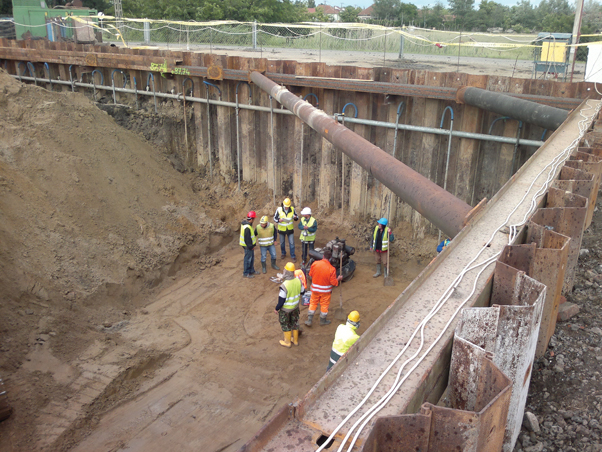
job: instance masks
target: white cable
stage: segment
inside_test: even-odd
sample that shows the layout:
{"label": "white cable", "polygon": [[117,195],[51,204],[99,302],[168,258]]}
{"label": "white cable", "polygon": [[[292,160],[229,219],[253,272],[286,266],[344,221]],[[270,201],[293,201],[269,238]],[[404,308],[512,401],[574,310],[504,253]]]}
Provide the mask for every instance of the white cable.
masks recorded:
{"label": "white cable", "polygon": [[[489,241],[465,267],[450,286],[446,289],[443,295],[437,302],[431,311],[414,331],[404,348],[388,366],[364,398],[349,415],[345,418],[316,452],[322,451],[344,425],[365,403],[385,376],[409,347],[419,330],[421,334],[421,342],[417,352],[403,363],[399,370],[395,381],[391,389],[366,413],[352,426],[337,452],[341,452],[351,433],[363,419],[367,418],[355,435],[353,441],[348,449],[350,451],[367,423],[372,419],[374,415],[384,407],[401,386],[407,377],[424,359],[446,331],[459,311],[471,297],[476,289],[476,284],[482,272],[498,257],[501,252],[471,267],[473,263],[489,245],[499,231],[509,222],[511,217],[524,201],[530,192],[537,179],[552,165],[553,170],[549,172],[544,185],[536,193],[532,199],[529,213],[537,207],[537,199],[545,193],[549,184],[555,177],[557,168],[565,160],[564,156],[573,149],[579,142],[587,129],[586,124],[590,119],[583,114],[583,109],[580,113],[583,119],[578,124],[580,131],[579,137],[572,142],[564,151],[538,173],[526,192],[509,215],[504,223],[494,231]],[[403,368],[416,357],[423,347],[424,343],[424,328],[428,322],[441,308],[462,280],[465,274],[482,265],[486,265],[477,275],[470,295],[463,301],[434,342],[402,380],[398,383]],[[517,233],[517,229],[528,220],[529,212],[524,217],[522,224],[518,223],[510,227],[509,244],[513,241]],[[596,109],[596,115],[602,106],[602,102],[598,102]],[[592,108],[588,100],[587,105]]]}

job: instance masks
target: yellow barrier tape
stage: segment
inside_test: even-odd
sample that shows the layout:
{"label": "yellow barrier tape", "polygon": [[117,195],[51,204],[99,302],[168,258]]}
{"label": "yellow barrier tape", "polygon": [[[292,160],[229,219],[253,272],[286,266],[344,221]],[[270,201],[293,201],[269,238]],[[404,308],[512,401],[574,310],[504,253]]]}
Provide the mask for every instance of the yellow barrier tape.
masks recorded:
{"label": "yellow barrier tape", "polygon": [[[77,21],[81,23],[86,23],[84,24],[89,25],[102,31],[106,31],[106,28],[101,27],[95,23],[88,20],[86,20],[82,17],[78,16],[71,16],[72,19]],[[125,48],[127,48],[128,47],[124,39],[120,30],[116,27],[111,24],[104,24],[107,26],[111,28],[115,29],[116,33],[114,35],[118,37],[122,42]],[[89,16],[85,18],[94,18],[98,16],[96,16]]]}
{"label": "yellow barrier tape", "polygon": [[[231,25],[258,26],[258,32],[266,32],[260,28],[270,27],[296,29],[314,29],[318,33],[330,34],[324,30],[333,29],[368,30],[382,31],[383,35],[396,34],[404,37],[411,41],[416,41],[439,47],[468,47],[506,50],[526,48],[542,48],[541,42],[547,37],[540,37],[530,34],[497,34],[477,32],[462,32],[437,30],[408,26],[401,28],[392,28],[374,24],[360,23],[323,23],[305,22],[293,24],[287,23],[261,23],[230,21],[207,21],[203,22],[126,18],[117,19],[113,16],[88,16],[101,20],[105,26],[115,29],[116,34],[127,48],[125,41],[119,29],[110,23],[151,23],[192,27],[213,27]],[[499,42],[477,41],[473,37],[484,37],[494,39],[501,39],[519,42]],[[564,43],[567,48],[601,44],[601,41],[573,44]],[[442,39],[438,40],[415,33],[428,34],[442,34]],[[602,37],[602,33],[581,35],[583,37]],[[374,40],[381,36],[373,36]],[[95,27],[106,30],[94,24]]]}

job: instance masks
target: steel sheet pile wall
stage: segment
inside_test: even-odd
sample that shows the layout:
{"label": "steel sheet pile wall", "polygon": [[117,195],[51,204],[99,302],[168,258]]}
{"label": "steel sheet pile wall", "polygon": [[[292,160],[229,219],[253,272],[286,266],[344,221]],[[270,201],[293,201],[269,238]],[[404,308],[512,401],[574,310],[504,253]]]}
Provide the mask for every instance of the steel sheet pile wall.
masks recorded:
{"label": "steel sheet pile wall", "polygon": [[[504,77],[385,68],[366,68],[252,58],[146,49],[134,49],[37,41],[0,41],[0,65],[13,74],[30,75],[25,62],[30,62],[36,77],[100,83],[101,72],[107,86],[113,79],[115,86],[161,93],[182,93],[186,78],[192,79],[193,97],[235,103],[237,86],[250,70],[263,71],[298,95],[316,104],[328,114],[341,113],[345,104],[347,115],[361,118],[395,123],[400,102],[406,105],[399,123],[439,128],[445,107],[454,109],[454,130],[486,134],[490,132],[507,137],[540,140],[544,129],[534,126],[507,119],[494,122],[499,116],[473,107],[454,103],[455,91],[465,85],[529,97],[566,108],[576,103],[561,103],[563,98],[581,99],[594,94],[593,84],[513,79]],[[342,153],[291,115],[274,114],[272,127],[269,111],[239,110],[238,127],[234,107],[187,103],[190,117],[188,142],[190,149],[184,149],[186,140],[179,140],[179,154],[192,166],[212,167],[227,182],[236,182],[238,173],[237,143],[240,153],[240,170],[243,181],[264,183],[278,195],[293,195],[297,204],[316,203],[322,208],[341,208],[341,192],[345,198],[343,204],[352,214],[379,216],[387,214],[391,193],[357,164],[347,159],[343,173]],[[533,152],[533,148],[461,138],[452,138],[447,190],[471,205],[492,196]],[[348,123],[349,128],[439,185],[444,185],[448,137],[400,130],[394,150],[395,130]],[[411,222],[418,237],[431,226],[424,218],[393,196],[390,217]],[[270,108],[270,97],[255,86],[239,85],[239,104]],[[116,101],[124,101],[126,95],[117,93]],[[340,191],[343,177],[347,189]],[[202,81],[212,82],[217,90]],[[272,101],[276,111],[281,106]],[[144,97],[150,108],[153,102]],[[447,118],[442,127],[449,127]]]}

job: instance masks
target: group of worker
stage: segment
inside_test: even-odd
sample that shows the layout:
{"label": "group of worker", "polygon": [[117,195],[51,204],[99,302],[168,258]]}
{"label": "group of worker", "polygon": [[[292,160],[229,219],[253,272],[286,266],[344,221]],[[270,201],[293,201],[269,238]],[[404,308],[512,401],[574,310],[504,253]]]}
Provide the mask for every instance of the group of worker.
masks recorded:
{"label": "group of worker", "polygon": [[[262,217],[258,226],[253,228],[256,212],[251,210],[241,224],[240,243],[244,250],[244,262],[243,277],[252,278],[258,273],[254,267],[254,250],[256,245],[260,245],[262,272],[266,273],[267,252],[271,256],[271,267],[276,270],[281,270],[276,264],[276,248],[278,236],[280,233],[281,259],[286,258],[286,241],[288,241],[291,260],[285,266],[279,291],[277,304],[275,308],[284,337],[280,344],[289,349],[293,344],[298,346],[300,309],[299,304],[307,289],[307,284],[304,271],[295,267],[296,259],[294,239],[294,222],[299,220],[290,199],[286,197],[274,215],[274,222],[277,226],[269,222],[267,216]],[[322,259],[313,261],[308,274],[311,279],[311,291],[306,326],[311,327],[315,313],[320,308],[320,326],[331,324],[327,317],[333,288],[339,285],[343,279],[342,274],[336,275],[336,269],[330,262],[332,250],[325,247],[322,252]],[[360,314],[353,310],[349,315],[345,324],[338,326],[333,343],[328,369],[344,355],[360,336],[356,332],[360,324]],[[394,236],[388,225],[387,218],[381,218],[375,227],[370,248],[375,254],[377,271],[374,277],[381,276],[381,266],[385,261],[389,248],[389,243],[394,241]],[[314,249],[318,224],[309,207],[305,207],[301,212],[302,219],[299,224],[303,266],[307,264],[309,251]],[[388,267],[384,271],[387,277]]]}
{"label": "group of worker", "polygon": [[[241,222],[240,244],[243,248],[245,253],[243,272],[243,277],[251,278],[260,273],[254,269],[254,250],[257,244],[260,246],[262,273],[267,273],[266,263],[268,251],[271,258],[271,267],[276,270],[281,270],[276,264],[276,248],[278,238],[280,234],[281,260],[286,258],[286,244],[288,240],[291,261],[297,263],[294,238],[294,222],[299,220],[298,216],[290,199],[286,198],[274,214],[274,224],[269,222],[267,216],[262,216],[259,224],[254,230],[253,225],[256,218],[256,211],[248,212],[246,219]],[[305,207],[301,212],[302,218],[298,226],[301,231],[300,238],[302,245],[302,265],[306,264],[309,250],[313,250],[318,226],[316,219],[312,217],[312,213],[310,207]]]}

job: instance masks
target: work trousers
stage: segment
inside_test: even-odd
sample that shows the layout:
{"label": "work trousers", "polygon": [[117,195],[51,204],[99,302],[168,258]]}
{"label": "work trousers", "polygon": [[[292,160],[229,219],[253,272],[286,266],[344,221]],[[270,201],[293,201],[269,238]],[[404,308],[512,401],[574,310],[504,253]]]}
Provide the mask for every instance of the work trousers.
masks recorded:
{"label": "work trousers", "polygon": [[312,290],[309,308],[308,309],[308,314],[313,314],[316,310],[318,305],[320,304],[321,316],[325,318],[328,313],[329,306],[331,298],[331,293],[320,293]]}
{"label": "work trousers", "polygon": [[249,249],[245,247],[244,250],[244,259],[243,263],[244,267],[243,270],[243,274],[244,276],[249,275],[251,275],[255,273],[254,266],[254,248],[253,250],[249,250]]}
{"label": "work trousers", "polygon": [[302,248],[302,262],[306,263],[307,262],[308,250],[313,250],[315,242],[307,242],[303,241],[301,242]]}
{"label": "work trousers", "polygon": [[298,307],[291,311],[285,311],[284,309],[280,309],[279,314],[279,322],[281,326],[283,332],[287,332],[293,330],[299,330],[299,321],[300,311]]}
{"label": "work trousers", "polygon": [[388,250],[383,252],[375,251],[374,252],[376,264],[381,264],[381,263],[386,265],[387,256]]}
{"label": "work trousers", "polygon": [[279,232],[280,236],[281,248],[281,252],[282,256],[286,256],[286,241],[288,240],[291,258],[294,259],[296,258],[295,252],[294,235],[293,233],[288,234],[280,233]]}
{"label": "work trousers", "polygon": [[266,262],[267,256],[267,252],[269,251],[272,260],[275,261],[276,259],[276,252],[275,245],[273,244],[269,246],[260,246],[261,258],[261,263]]}

